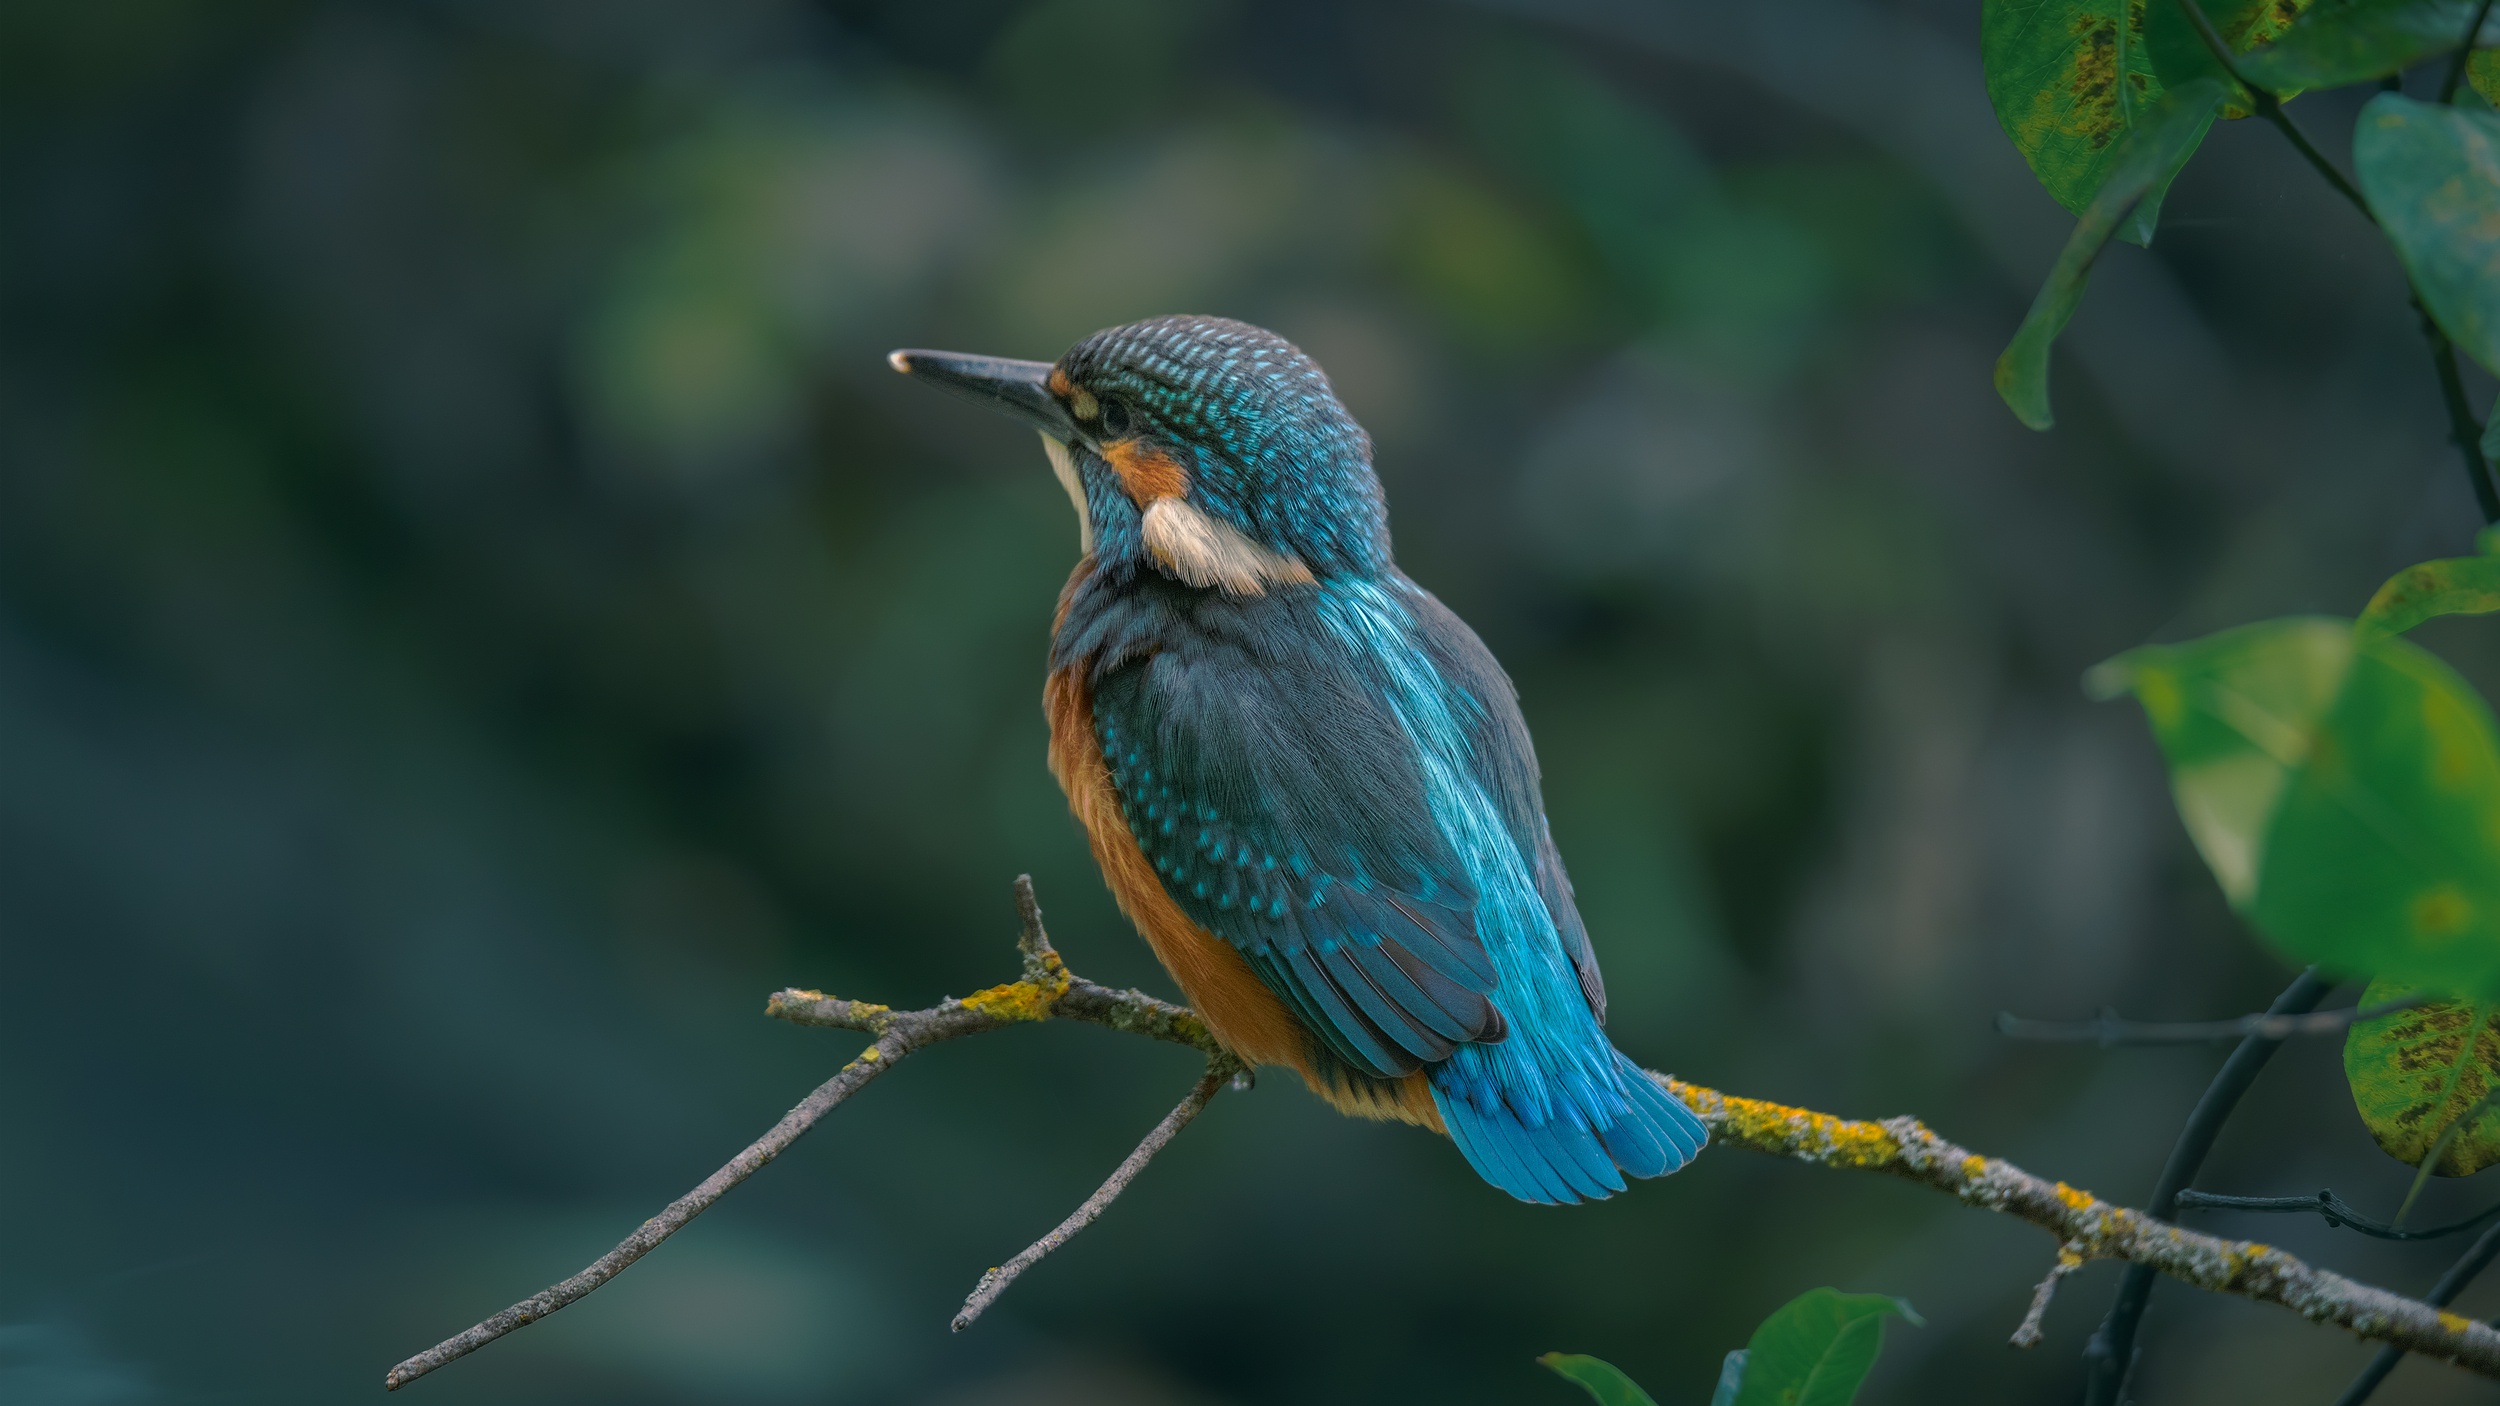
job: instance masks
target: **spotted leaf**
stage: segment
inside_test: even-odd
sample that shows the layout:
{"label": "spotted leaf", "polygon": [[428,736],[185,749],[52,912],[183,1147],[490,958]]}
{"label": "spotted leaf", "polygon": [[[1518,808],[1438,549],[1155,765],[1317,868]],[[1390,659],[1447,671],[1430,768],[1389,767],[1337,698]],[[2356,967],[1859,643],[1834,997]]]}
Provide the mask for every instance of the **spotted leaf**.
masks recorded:
{"label": "spotted leaf", "polygon": [[[2500,1006],[2445,999],[2353,1025],[2344,1049],[2345,1070],[2357,1110],[2381,1148],[2399,1161],[2418,1167],[2448,1129],[2500,1085]],[[2500,1107],[2483,1110],[2452,1138],[2432,1172],[2445,1176],[2466,1176],[2500,1161]],[[2364,1006],[2386,1004],[2415,994],[2410,986],[2374,981],[2360,1000]]]}
{"label": "spotted leaf", "polygon": [[2446,615],[2500,612],[2500,556],[2485,555],[2476,557],[2441,559],[2416,564],[2390,578],[2374,595],[2355,626],[2364,635],[2393,635],[2402,633],[2431,618]]}
{"label": "spotted leaf", "polygon": [[[2307,89],[2335,87],[2390,76],[2432,57],[2453,52],[2481,9],[2481,0],[2316,0],[2272,42],[2264,44],[2239,59],[2236,65],[2246,80],[2281,94]],[[2485,16],[2478,44],[2500,43],[2500,12]]]}
{"label": "spotted leaf", "polygon": [[[1999,122],[2049,194],[2072,212],[2082,214],[2118,162],[2127,137],[2150,113],[2166,90],[2151,65],[2145,48],[2146,0],[1987,0],[1982,13],[1982,53],[1986,86]],[[2144,197],[2118,231],[2118,237],[2140,244],[2150,243],[2168,174]],[[2193,148],[2178,155],[2182,164]]]}
{"label": "spotted leaf", "polygon": [[[2151,0],[2144,22],[2146,58],[2161,81],[2173,88],[2201,77],[2227,82],[2227,76],[2184,8],[2174,0]],[[2217,33],[2235,54],[2243,54],[2283,35],[2309,6],[2311,0],[2206,0],[2200,7]],[[2221,114],[2226,118],[2245,117],[2253,111],[2241,93]]]}

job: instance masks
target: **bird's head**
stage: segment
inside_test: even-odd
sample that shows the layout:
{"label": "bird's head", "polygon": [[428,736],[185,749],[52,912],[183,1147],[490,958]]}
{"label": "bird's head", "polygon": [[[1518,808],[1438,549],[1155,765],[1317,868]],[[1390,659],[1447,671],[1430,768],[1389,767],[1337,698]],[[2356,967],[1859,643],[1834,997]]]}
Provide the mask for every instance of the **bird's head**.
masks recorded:
{"label": "bird's head", "polygon": [[1103,330],[1083,339],[1053,364],[908,349],[890,354],[894,369],[1008,411],[1039,429],[1054,470],[1077,508],[1086,552],[1104,568],[1152,570],[1193,585],[1252,595],[1333,575],[1370,576],[1387,569],[1391,560],[1385,510],[1366,434],[1345,409],[1318,365],[1288,340],[1246,323],[1210,317],[1168,316]]}

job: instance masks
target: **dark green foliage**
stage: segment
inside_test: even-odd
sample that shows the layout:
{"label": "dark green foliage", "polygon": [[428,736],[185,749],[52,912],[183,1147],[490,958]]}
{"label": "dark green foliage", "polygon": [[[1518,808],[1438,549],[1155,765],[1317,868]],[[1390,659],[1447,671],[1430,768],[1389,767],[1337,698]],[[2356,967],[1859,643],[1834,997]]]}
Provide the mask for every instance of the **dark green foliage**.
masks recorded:
{"label": "dark green foliage", "polygon": [[1653,1398],[1617,1368],[1602,1360],[1591,1356],[1552,1352],[1537,1358],[1538,1362],[1557,1374],[1580,1386],[1598,1406],[1656,1406]]}
{"label": "dark green foliage", "polygon": [[2080,304],[2093,262],[2140,203],[2170,180],[2194,151],[2221,106],[2225,92],[2221,82],[2201,78],[2166,94],[2125,137],[2123,148],[2091,200],[2014,337],[1996,363],[1995,382],[1999,394],[2026,426],[2047,430],[2054,422],[2049,399],[2049,353],[2052,345]]}
{"label": "dark green foliage", "polygon": [[[1906,1301],[1886,1295],[1846,1294],[1820,1287],[1798,1296],[1763,1320],[1746,1347],[1727,1354],[1710,1406],[1849,1406],[1881,1351],[1883,1319],[1896,1316],[1918,1326],[1924,1323]],[[1549,1353],[1537,1360],[1582,1387],[1599,1406],[1653,1406],[1652,1398],[1620,1370],[1595,1357]]]}
{"label": "dark green foliage", "polygon": [[[2480,9],[2480,0],[2317,0],[2279,38],[2238,61],[2243,78],[2283,95],[2303,89],[2335,87],[2382,78],[2433,57],[2453,52]],[[2481,43],[2500,38],[2500,14],[2484,22]]]}
{"label": "dark green foliage", "polygon": [[1923,1322],[1905,1300],[1883,1295],[1844,1293],[1820,1287],[1797,1297],[1765,1320],[1751,1337],[1734,1406],[1849,1406],[1881,1349],[1883,1320],[1897,1316],[1916,1326]]}
{"label": "dark green foliage", "polygon": [[2500,115],[2382,94],[2366,106],[2355,128],[2354,153],[2361,188],[2412,278],[2420,298],[2458,346],[2491,370],[2500,371]]}

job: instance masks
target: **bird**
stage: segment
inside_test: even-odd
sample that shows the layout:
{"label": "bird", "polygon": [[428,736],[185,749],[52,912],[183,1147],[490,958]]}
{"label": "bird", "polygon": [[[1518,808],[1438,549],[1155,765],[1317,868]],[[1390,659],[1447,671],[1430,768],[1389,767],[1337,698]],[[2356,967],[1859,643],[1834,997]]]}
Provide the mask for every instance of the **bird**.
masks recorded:
{"label": "bird", "polygon": [[1312,357],[1275,332],[1226,318],[1178,314],[1100,330],[1051,363],[927,350],[891,352],[894,370],[1009,413],[1033,428],[1079,519],[1080,559],[1056,600],[1044,692],[1048,761],[1113,896],[1221,1046],[1248,1065],[1288,1068],[1338,1111],[1444,1132],[1483,1180],[1525,1203],[1580,1204],[1682,1168],[1707,1141],[1701,1120],[1610,1043],[1600,969],[1544,812],[1536,755],[1510,679],[1471,628],[1396,566],[1371,441]]}

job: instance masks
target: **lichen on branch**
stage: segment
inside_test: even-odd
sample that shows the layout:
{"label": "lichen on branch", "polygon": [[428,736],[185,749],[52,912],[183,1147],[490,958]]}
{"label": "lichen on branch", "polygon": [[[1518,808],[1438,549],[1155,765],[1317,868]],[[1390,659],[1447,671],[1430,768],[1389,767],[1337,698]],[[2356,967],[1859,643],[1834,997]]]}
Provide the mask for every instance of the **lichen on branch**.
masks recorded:
{"label": "lichen on branch", "polygon": [[[2369,1339],[2500,1378],[2500,1330],[2320,1269],[2274,1247],[2199,1234],[1958,1146],[1909,1117],[1870,1122],[1738,1096],[1651,1071],[1650,1077],[1691,1107],[1721,1143],[1839,1170],[1885,1172],[1953,1195],[1967,1204],[2027,1221],[2056,1236],[2061,1257],[2017,1335],[2035,1340],[2055,1279],[2091,1258],[2129,1260],[2202,1288],[2277,1304]],[[956,1324],[967,1325],[1012,1279],[1099,1216],[1157,1152],[1242,1070],[1192,1011],[1138,991],[1107,988],[1070,972],[1048,939],[1028,876],[1016,882],[1021,979],[913,1011],[791,988],[768,997],[767,1015],[790,1022],[867,1033],[874,1042],[717,1173],[642,1225],[592,1266],[392,1368],[385,1381],[392,1390],[584,1297],[693,1219],[877,1076],[927,1045],[1018,1025],[1057,1020],[1092,1024],[1194,1049],[1209,1059],[1198,1084],[1075,1214],[978,1285]]]}

